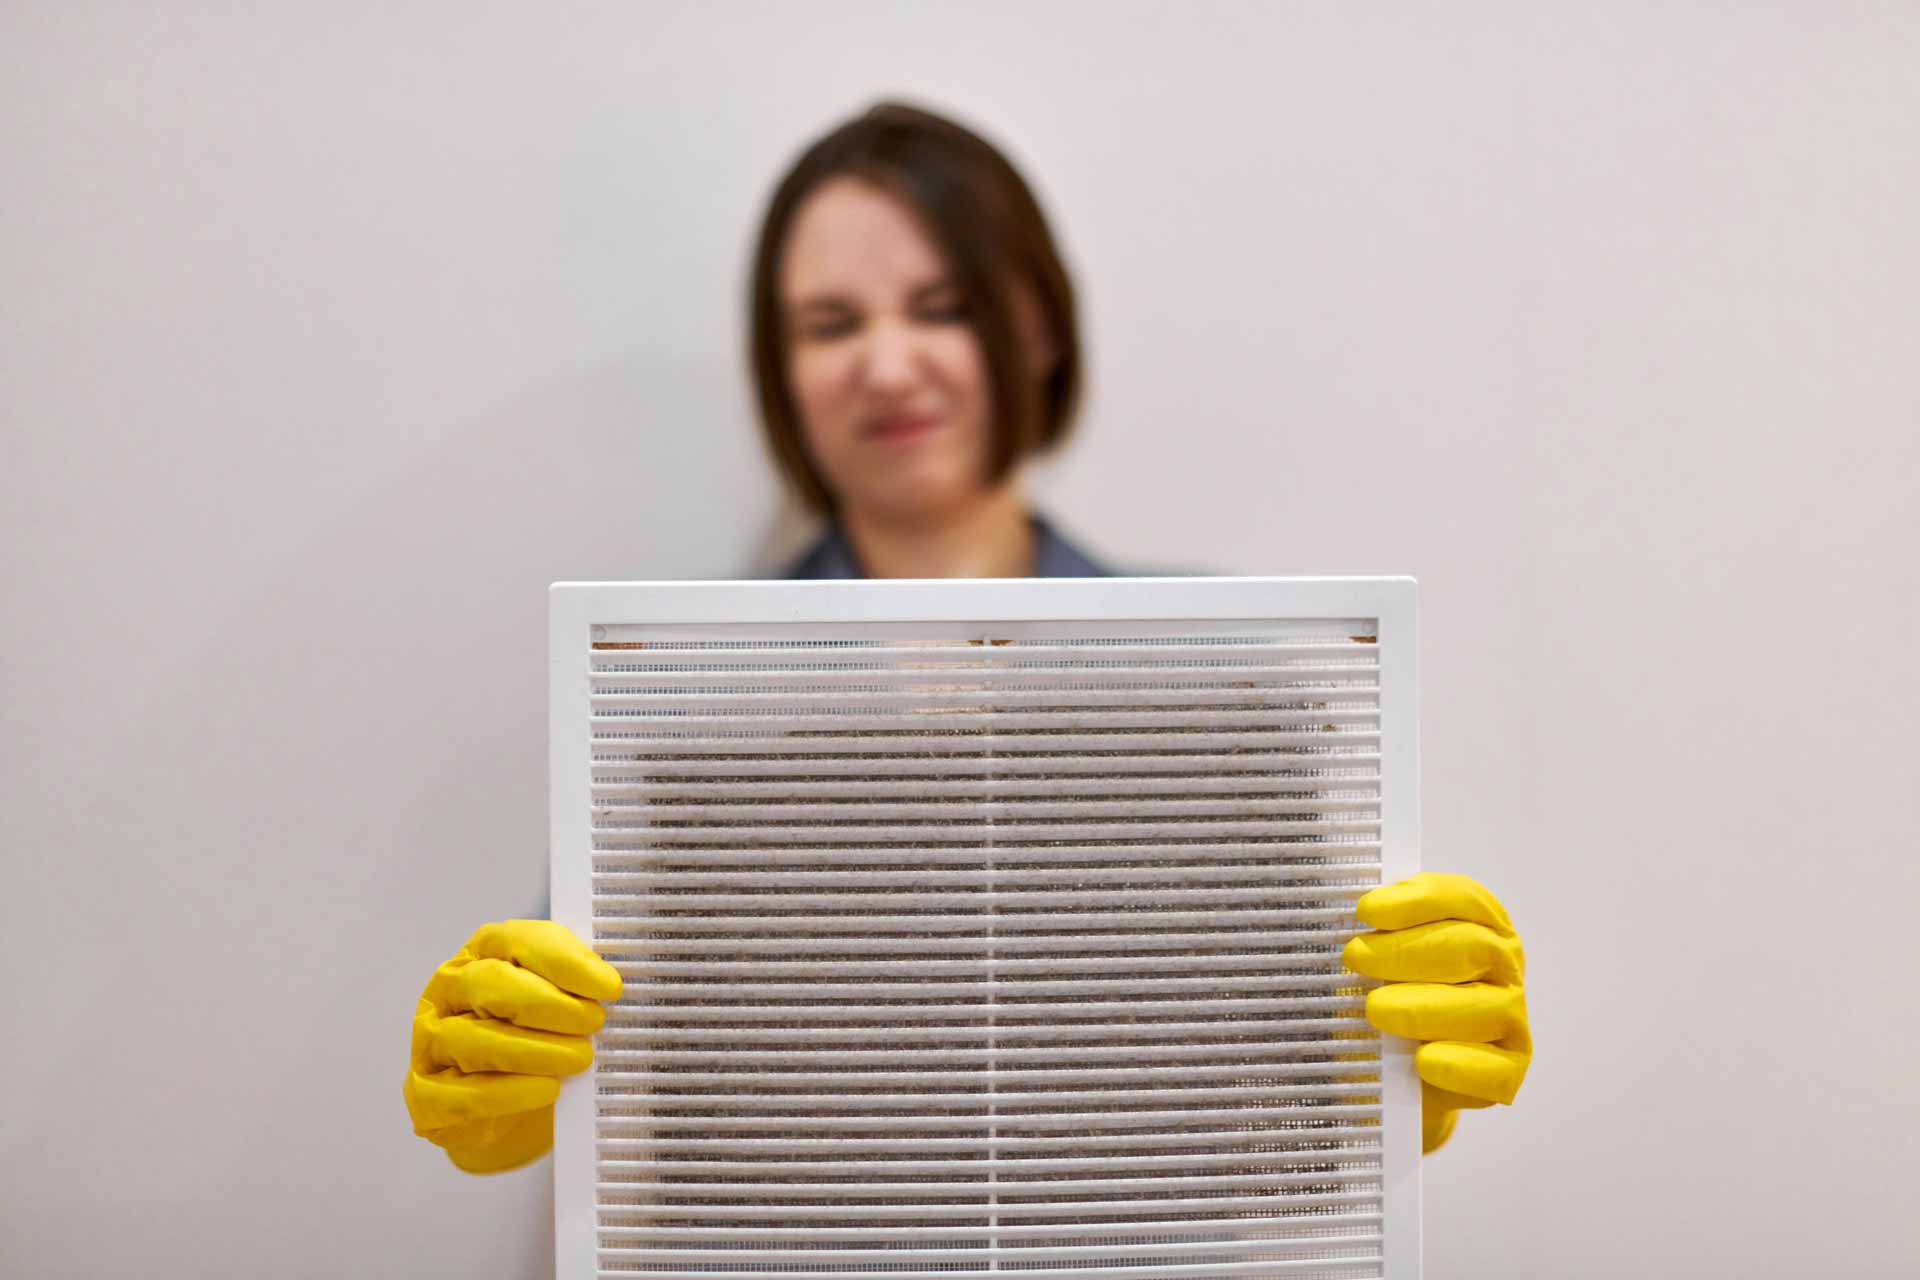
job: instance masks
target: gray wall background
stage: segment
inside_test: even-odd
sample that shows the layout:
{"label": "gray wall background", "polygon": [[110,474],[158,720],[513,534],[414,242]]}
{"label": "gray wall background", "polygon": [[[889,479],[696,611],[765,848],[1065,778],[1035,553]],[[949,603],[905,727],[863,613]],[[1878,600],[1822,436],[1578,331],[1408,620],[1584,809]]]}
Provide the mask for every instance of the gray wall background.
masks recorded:
{"label": "gray wall background", "polygon": [[544,586],[553,579],[733,576],[784,526],[751,432],[737,333],[746,238],[774,175],[806,137],[883,91],[958,111],[1009,145],[1057,219],[1087,300],[1095,389],[1080,441],[1042,486],[1056,517],[1114,560],[1253,573],[1415,573],[1423,582],[1427,858],[1494,886],[1524,930],[1539,1057],[1517,1108],[1473,1117],[1425,1170],[1431,1277],[1905,1274],[1920,1254],[1914,722],[1920,399],[1920,8],[1912,4],[1139,4],[478,4],[7,4],[0,12],[0,544],[4,549],[0,929],[0,1271],[21,1275],[549,1275],[548,1170],[470,1181],[409,1134],[399,1094],[410,1006],[428,971],[481,921],[536,910],[544,888]]}

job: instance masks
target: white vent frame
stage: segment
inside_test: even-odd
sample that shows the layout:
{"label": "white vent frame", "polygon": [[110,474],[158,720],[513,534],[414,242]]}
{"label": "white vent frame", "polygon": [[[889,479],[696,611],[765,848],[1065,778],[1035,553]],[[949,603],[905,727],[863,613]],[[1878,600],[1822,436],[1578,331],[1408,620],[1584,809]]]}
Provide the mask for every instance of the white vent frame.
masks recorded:
{"label": "white vent frame", "polygon": [[[1419,812],[1416,584],[1406,577],[885,581],[555,583],[550,593],[550,861],[553,918],[585,938],[594,938],[593,893],[592,641],[599,628],[664,628],[683,638],[755,627],[832,627],[875,623],[978,627],[982,638],[1007,625],[1132,622],[1176,630],[1179,624],[1247,624],[1371,620],[1378,649],[1380,878],[1383,884],[1419,870]],[[1408,1041],[1383,1036],[1380,1046],[1382,1276],[1409,1280],[1420,1275],[1420,1094]],[[596,1151],[596,1072],[566,1082],[557,1105],[554,1162],[556,1274],[562,1280],[600,1275]],[[1104,1272],[1120,1280],[1155,1280],[1164,1277],[1322,1274],[1247,1262],[1206,1270],[1143,1267]],[[1032,1280],[1086,1280],[1094,1271],[1042,1269]],[[727,1270],[701,1273],[701,1280],[727,1280]]]}

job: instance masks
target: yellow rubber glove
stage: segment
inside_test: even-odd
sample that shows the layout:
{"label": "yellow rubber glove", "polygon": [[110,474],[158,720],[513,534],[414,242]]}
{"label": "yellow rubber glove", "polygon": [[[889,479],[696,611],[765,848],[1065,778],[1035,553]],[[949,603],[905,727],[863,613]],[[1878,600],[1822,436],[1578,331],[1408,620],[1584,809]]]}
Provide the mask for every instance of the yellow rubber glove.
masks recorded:
{"label": "yellow rubber glove", "polygon": [[1387,983],[1367,995],[1367,1020],[1381,1032],[1427,1042],[1416,1050],[1415,1066],[1423,1087],[1423,1151],[1436,1151],[1452,1133],[1460,1110],[1513,1102],[1533,1055],[1523,991],[1524,957],[1519,939],[1502,905],[1478,882],[1461,875],[1423,873],[1367,892],[1356,903],[1356,915],[1376,932],[1356,936],[1344,946],[1343,961],[1354,972]]}
{"label": "yellow rubber glove", "polygon": [[559,1078],[584,1071],[592,1061],[591,1036],[603,1026],[606,1012],[596,1001],[617,1000],[623,987],[619,974],[564,926],[544,920],[513,920],[481,926],[458,953],[434,972],[416,1006],[404,1094],[415,1132],[446,1150],[453,1164],[470,1173],[500,1172],[529,1163],[550,1149]]}

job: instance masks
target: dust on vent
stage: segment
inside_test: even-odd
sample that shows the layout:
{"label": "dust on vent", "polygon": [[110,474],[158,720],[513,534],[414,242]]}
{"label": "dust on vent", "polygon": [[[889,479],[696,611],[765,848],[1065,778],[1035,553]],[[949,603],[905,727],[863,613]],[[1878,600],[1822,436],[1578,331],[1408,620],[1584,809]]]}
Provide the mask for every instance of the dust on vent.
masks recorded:
{"label": "dust on vent", "polygon": [[1199,618],[1093,617],[1065,621],[633,622],[596,605],[563,663],[556,626],[556,910],[620,970],[627,986],[598,1039],[590,1095],[563,1098],[559,1153],[561,1274],[764,1277],[859,1273],[901,1280],[1023,1270],[1059,1278],[1412,1275],[1398,1259],[1417,1258],[1417,1200],[1407,1192],[1407,1065],[1363,1021],[1364,984],[1339,964],[1359,894],[1412,868],[1385,846],[1382,675],[1397,633],[1384,616]]}

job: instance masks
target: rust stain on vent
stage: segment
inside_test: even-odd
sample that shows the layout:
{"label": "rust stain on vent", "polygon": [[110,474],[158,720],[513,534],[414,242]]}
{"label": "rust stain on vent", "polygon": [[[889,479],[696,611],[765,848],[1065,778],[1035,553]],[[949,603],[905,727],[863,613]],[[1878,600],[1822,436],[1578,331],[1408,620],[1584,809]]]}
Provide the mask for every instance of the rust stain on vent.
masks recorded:
{"label": "rust stain on vent", "polygon": [[1369,644],[1377,644],[1377,635],[1358,635],[1356,636],[1351,636],[1350,640],[1356,643]]}
{"label": "rust stain on vent", "polygon": [[593,642],[591,647],[595,650],[641,650],[647,647],[646,642]]}

